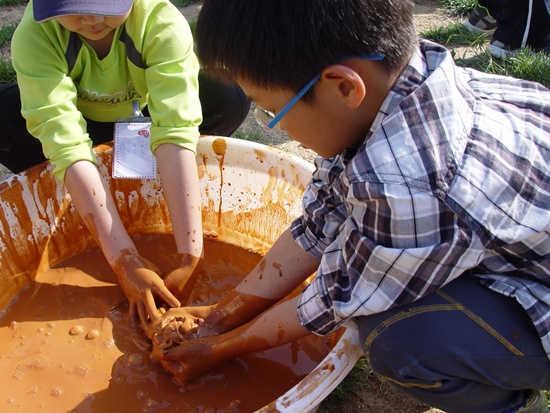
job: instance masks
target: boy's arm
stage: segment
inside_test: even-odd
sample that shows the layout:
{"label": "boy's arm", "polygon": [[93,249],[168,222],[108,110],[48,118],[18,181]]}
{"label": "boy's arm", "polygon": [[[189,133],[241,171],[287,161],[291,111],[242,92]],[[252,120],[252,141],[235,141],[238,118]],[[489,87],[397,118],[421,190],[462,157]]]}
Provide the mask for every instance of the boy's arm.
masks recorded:
{"label": "boy's arm", "polygon": [[157,158],[165,197],[169,212],[174,235],[180,260],[179,267],[165,277],[166,286],[184,303],[187,299],[196,281],[202,266],[203,254],[203,240],[201,206],[201,199],[198,173],[196,164],[195,155],[192,151],[172,144],[161,144],[154,153]]}
{"label": "boy's arm", "polygon": [[154,299],[156,293],[171,306],[179,306],[179,302],[166,287],[163,281],[154,271],[151,264],[140,256],[122,223],[114,201],[96,166],[92,163],[87,161],[78,161],[70,166],[66,172],[65,183],[76,207],[88,228],[98,243],[108,262],[117,275],[122,288],[130,304],[132,312],[137,310],[141,320],[145,322],[147,318],[146,312],[154,319],[160,317],[160,313],[157,308]]}
{"label": "boy's arm", "polygon": [[269,251],[239,285],[222,299],[205,319],[205,324],[219,332],[226,332],[249,321],[281,299],[285,297],[315,272],[321,261],[314,257],[297,245],[289,229],[287,229],[277,240]]}
{"label": "boy's arm", "polygon": [[235,329],[221,335],[205,337],[185,342],[177,347],[173,348],[162,353],[153,353],[153,358],[165,361],[171,361],[181,363],[172,365],[169,369],[180,383],[188,382],[207,372],[220,363],[243,354],[260,351],[291,342],[306,335],[310,332],[302,326],[298,318],[296,309],[298,296],[273,307],[253,320]]}

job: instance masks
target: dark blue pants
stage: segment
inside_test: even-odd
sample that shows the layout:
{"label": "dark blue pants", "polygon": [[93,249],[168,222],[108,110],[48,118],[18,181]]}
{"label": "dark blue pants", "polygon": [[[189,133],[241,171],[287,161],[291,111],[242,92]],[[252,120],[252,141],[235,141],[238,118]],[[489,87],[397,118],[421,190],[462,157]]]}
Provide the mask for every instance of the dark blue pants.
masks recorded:
{"label": "dark blue pants", "polygon": [[534,327],[523,308],[513,299],[491,291],[474,278],[462,278],[454,281],[437,292],[410,304],[375,315],[359,318],[360,331],[371,368],[379,375],[405,392],[425,403],[451,413],[485,413],[513,411],[524,402],[533,389],[550,389],[550,363]]}
{"label": "dark blue pants", "polygon": [[[513,48],[521,48],[523,39],[528,23],[529,0],[479,0],[480,5],[487,8],[492,16],[497,20],[497,28],[492,37]],[[550,15],[544,0],[532,0],[532,13],[529,23],[527,45],[535,49],[543,48],[550,45]]]}

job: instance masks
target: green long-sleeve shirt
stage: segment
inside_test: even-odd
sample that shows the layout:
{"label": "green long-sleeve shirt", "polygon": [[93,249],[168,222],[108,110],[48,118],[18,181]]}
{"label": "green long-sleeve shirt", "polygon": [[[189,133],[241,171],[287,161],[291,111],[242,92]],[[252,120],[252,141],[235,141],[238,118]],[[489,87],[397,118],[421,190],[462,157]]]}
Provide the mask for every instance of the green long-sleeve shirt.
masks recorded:
{"label": "green long-sleeve shirt", "polygon": [[85,118],[101,122],[110,122],[132,115],[132,102],[137,99],[142,109],[146,104],[152,119],[151,134],[151,148],[153,152],[161,143],[172,143],[195,151],[199,134],[198,126],[202,120],[197,78],[199,66],[193,50],[192,34],[184,17],[168,0],[135,0],[130,13],[124,24],[117,28],[109,54],[100,60],[93,49],[78,35],[67,30],[54,19],[40,24],[34,21],[31,0],[12,40],[12,60],[21,92],[22,114],[26,118],[28,131],[41,141],[45,155],[54,166],[54,174],[63,181],[66,169],[75,162],[81,160],[96,161],[91,142],[86,130]]}

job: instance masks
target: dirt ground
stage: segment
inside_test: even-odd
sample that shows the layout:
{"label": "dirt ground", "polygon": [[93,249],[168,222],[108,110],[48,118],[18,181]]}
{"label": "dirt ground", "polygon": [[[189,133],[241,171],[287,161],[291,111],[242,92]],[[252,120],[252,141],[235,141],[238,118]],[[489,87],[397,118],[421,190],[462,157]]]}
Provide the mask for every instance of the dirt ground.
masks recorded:
{"label": "dirt ground", "polygon": [[[442,413],[442,411],[423,404],[409,397],[386,383],[381,381],[373,373],[367,372],[368,376],[368,383],[348,402],[332,402],[328,401],[321,406],[321,412],[342,413]],[[417,0],[415,11],[417,30],[420,32],[450,20],[443,10],[440,2],[436,0]],[[299,144],[289,139],[284,133],[278,134],[264,132],[256,142],[274,147],[311,161],[315,158],[315,154],[308,150],[301,148]],[[25,6],[5,6],[0,9],[0,27],[5,24],[19,21]],[[240,129],[246,134],[250,134],[262,131],[255,121],[252,114],[252,110]],[[189,21],[195,20],[201,7],[196,5],[179,8]],[[0,180],[10,175],[10,172],[0,165]]]}

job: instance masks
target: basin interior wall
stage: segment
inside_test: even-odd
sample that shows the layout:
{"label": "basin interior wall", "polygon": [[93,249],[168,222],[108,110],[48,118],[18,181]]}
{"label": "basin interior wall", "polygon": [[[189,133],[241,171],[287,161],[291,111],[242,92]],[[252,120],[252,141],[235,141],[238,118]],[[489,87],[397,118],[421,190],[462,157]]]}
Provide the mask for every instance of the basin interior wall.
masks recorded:
{"label": "basin interior wall", "polygon": [[[206,235],[264,254],[278,236],[300,212],[300,200],[312,167],[309,163],[271,148],[229,138],[203,137],[199,141],[197,157],[203,204],[203,228]],[[20,289],[34,279],[38,271],[43,271],[95,243],[76,210],[64,186],[53,177],[50,166],[42,164],[9,178],[0,184],[0,306],[5,306]],[[112,149],[108,144],[97,147],[100,171],[107,178],[122,219],[129,233],[152,232],[166,233],[171,231],[169,216],[163,197],[160,179],[147,180],[110,179]]]}

